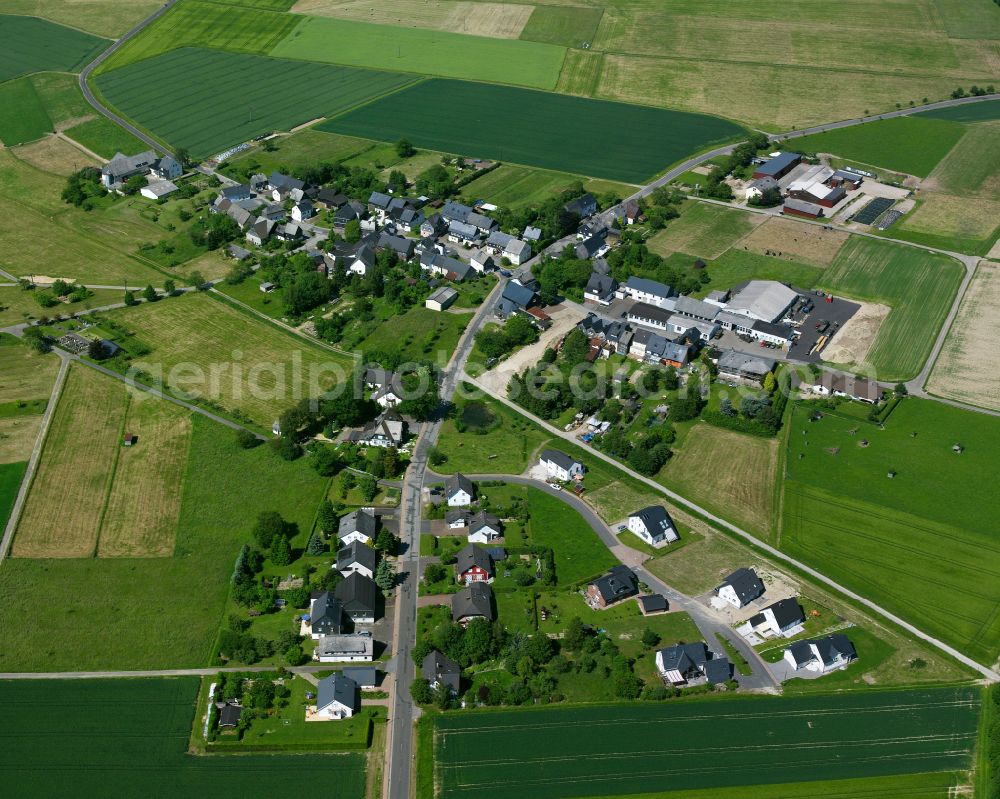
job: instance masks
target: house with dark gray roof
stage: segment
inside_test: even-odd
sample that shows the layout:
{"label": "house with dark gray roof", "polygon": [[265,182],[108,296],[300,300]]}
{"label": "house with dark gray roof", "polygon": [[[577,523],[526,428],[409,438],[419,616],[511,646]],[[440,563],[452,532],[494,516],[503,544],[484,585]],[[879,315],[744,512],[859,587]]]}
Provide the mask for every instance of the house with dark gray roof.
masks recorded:
{"label": "house with dark gray roof", "polygon": [[356,623],[373,623],[379,610],[378,589],[373,580],[355,571],[338,584],[335,590],[335,595],[340,602],[344,613]]}
{"label": "house with dark gray roof", "polygon": [[551,449],[544,449],[540,456],[539,464],[544,467],[549,477],[560,481],[567,482],[583,475],[584,467],[581,462],[559,450]]}
{"label": "house with dark gray roof", "polygon": [[355,541],[359,541],[366,544],[371,544],[375,537],[377,526],[377,520],[373,512],[369,509],[361,508],[350,513],[341,518],[339,522],[338,537],[342,545],[347,545]]}
{"label": "house with dark gray roof", "polygon": [[475,495],[475,487],[473,482],[460,473],[456,473],[446,478],[445,483],[445,495],[447,503],[449,507],[463,507],[471,505]]}
{"label": "house with dark gray roof", "polygon": [[452,597],[452,617],[455,622],[465,625],[476,618],[482,618],[491,622],[496,619],[496,614],[493,593],[489,584],[484,582],[474,582],[464,587]]}
{"label": "house with dark gray roof", "polygon": [[583,219],[591,216],[596,213],[598,209],[597,202],[592,194],[588,193],[564,205],[564,209],[568,212],[576,215]]}
{"label": "house with dark gray roof", "polygon": [[673,520],[663,506],[655,505],[646,507],[631,514],[628,518],[627,525],[628,529],[645,542],[653,546],[663,546],[679,539]]}
{"label": "house with dark gray roof", "polygon": [[588,301],[597,302],[603,305],[610,305],[614,298],[617,284],[613,277],[609,274],[603,274],[595,271],[590,274],[587,285],[584,290],[584,299]]}
{"label": "house with dark gray roof", "polygon": [[858,657],[856,649],[845,634],[836,633],[823,638],[796,642],[784,650],[783,658],[795,671],[802,670],[823,674],[847,666]]}
{"label": "house with dark gray roof", "polygon": [[368,578],[373,578],[378,559],[377,551],[361,541],[356,540],[341,548],[337,554],[336,569],[346,577],[352,573],[357,572]]}
{"label": "house with dark gray roof", "polygon": [[469,529],[468,538],[469,544],[476,543],[488,544],[503,536],[503,530],[499,517],[481,510],[480,512],[472,515],[468,522]]}
{"label": "house with dark gray roof", "polygon": [[716,597],[721,601],[729,604],[738,609],[744,607],[764,594],[765,586],[753,568],[741,567],[726,577],[715,590]]}
{"label": "house with dark gray roof", "polygon": [[475,244],[480,238],[480,232],[475,226],[462,222],[453,221],[449,223],[448,232],[448,240],[457,243],[469,245]]}
{"label": "house with dark gray roof", "polygon": [[719,376],[725,379],[735,379],[762,382],[768,373],[773,371],[776,365],[777,360],[731,349],[722,353],[717,360],[717,365]]}
{"label": "house with dark gray roof", "polygon": [[460,689],[461,671],[459,664],[445,656],[436,650],[432,650],[424,659],[421,665],[421,673],[433,689],[438,689],[440,685],[444,687],[453,695],[457,695]]}
{"label": "house with dark gray roof", "polygon": [[342,633],[343,614],[341,603],[331,592],[323,592],[310,601],[310,634],[313,639],[318,639],[324,635],[333,635]]}
{"label": "house with dark gray roof", "polygon": [[674,290],[669,285],[656,281],[631,275],[627,281],[618,288],[617,295],[620,299],[629,298],[639,302],[661,307],[665,305],[675,294]]}
{"label": "house with dark gray roof", "polygon": [[408,261],[413,256],[415,243],[412,239],[391,235],[383,232],[379,235],[377,248],[383,250],[387,249],[392,251],[400,260]]}
{"label": "house with dark gray roof", "polygon": [[535,291],[513,280],[507,280],[505,284],[500,298],[497,303],[496,312],[497,317],[505,318],[516,312],[525,311],[535,303],[536,297]]}
{"label": "house with dark gray roof", "polygon": [[106,189],[111,190],[118,188],[128,179],[137,175],[149,173],[153,166],[159,158],[153,150],[147,150],[132,156],[126,156],[118,151],[101,169],[101,182]]}
{"label": "house with dark gray roof", "polygon": [[643,615],[652,615],[669,611],[668,600],[660,594],[650,594],[636,597]]}
{"label": "house with dark gray roof", "polygon": [[805,615],[802,608],[795,598],[786,598],[772,604],[753,616],[737,629],[740,634],[756,643],[763,639],[774,637],[791,637],[803,631],[805,622]]}
{"label": "house with dark gray roof", "polygon": [[358,683],[340,673],[334,673],[319,681],[317,689],[317,698],[315,712],[318,716],[333,720],[340,720],[352,717],[360,708],[360,692]]}
{"label": "house with dark gray roof", "polygon": [[493,562],[487,551],[473,544],[469,544],[457,554],[455,569],[456,581],[468,585],[475,582],[492,582],[495,575],[495,570]]}
{"label": "house with dark gray roof", "polygon": [[684,685],[690,681],[704,679],[709,684],[717,684],[727,682],[732,676],[732,666],[727,657],[714,655],[703,641],[679,644],[659,650],[655,658],[657,669],[664,680],[674,685]]}
{"label": "house with dark gray roof", "polygon": [[787,152],[781,152],[774,157],[755,167],[752,177],[754,179],[759,179],[769,177],[779,179],[785,175],[801,162],[803,156],[799,153]]}
{"label": "house with dark gray roof", "polygon": [[218,709],[218,725],[219,729],[230,729],[234,728],[238,725],[242,715],[243,708],[239,705],[232,702],[228,702]]}
{"label": "house with dark gray roof", "polygon": [[342,669],[342,674],[356,682],[362,690],[375,690],[378,686],[378,669],[374,666],[358,666],[354,667],[346,667]]}
{"label": "house with dark gray roof", "polygon": [[638,579],[633,571],[624,565],[618,565],[613,567],[605,574],[589,583],[585,593],[588,604],[596,608],[604,608],[638,594]]}
{"label": "house with dark gray roof", "polygon": [[575,254],[578,259],[585,260],[602,255],[608,251],[609,246],[605,238],[597,236],[591,236],[586,238],[579,244],[575,247]]}

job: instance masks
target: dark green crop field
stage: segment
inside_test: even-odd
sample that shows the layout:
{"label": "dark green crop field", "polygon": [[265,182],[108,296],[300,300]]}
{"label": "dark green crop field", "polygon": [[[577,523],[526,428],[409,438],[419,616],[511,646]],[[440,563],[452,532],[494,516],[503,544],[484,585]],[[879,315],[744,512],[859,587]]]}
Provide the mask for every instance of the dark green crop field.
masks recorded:
{"label": "dark green crop field", "polygon": [[73,72],[79,70],[110,44],[108,40],[36,17],[0,14],[0,82],[22,75],[43,71]]}
{"label": "dark green crop field", "polygon": [[[979,688],[967,687],[787,698],[685,702],[663,705],[633,705],[477,713],[448,714],[435,719],[436,767],[441,799],[473,799],[486,791],[522,799],[567,799],[571,797],[616,796],[649,792],[781,784],[896,775],[960,771],[971,767],[980,703]],[[827,795],[810,793],[807,784],[797,796]]]}
{"label": "dark green crop field", "polygon": [[988,100],[924,112],[917,116],[967,123],[972,123],[986,121],[992,121],[1000,119],[1000,100]]}
{"label": "dark green crop field", "polygon": [[583,175],[635,183],[643,182],[669,165],[709,145],[743,135],[743,129],[729,121],[710,116],[600,100],[596,100],[511,87],[434,78],[323,123],[320,129],[359,137],[393,141],[405,136],[419,147],[570,172]]}
{"label": "dark green crop field", "polygon": [[319,117],[335,114],[414,81],[413,76],[378,71],[195,48],[179,48],[100,75],[95,82],[106,99],[126,115],[172,145],[187,147],[195,157],[209,156],[262,133],[284,130]]}
{"label": "dark green crop field", "polygon": [[290,778],[304,785],[325,786],[321,795],[342,799],[360,799],[366,791],[363,754],[291,756],[254,755],[197,757],[186,754],[199,684],[198,678],[143,680],[24,681],[0,683],[0,700],[6,712],[0,763],[5,795],[22,799],[57,796],[69,792],[79,799],[117,796],[174,797],[238,797],[287,795]]}

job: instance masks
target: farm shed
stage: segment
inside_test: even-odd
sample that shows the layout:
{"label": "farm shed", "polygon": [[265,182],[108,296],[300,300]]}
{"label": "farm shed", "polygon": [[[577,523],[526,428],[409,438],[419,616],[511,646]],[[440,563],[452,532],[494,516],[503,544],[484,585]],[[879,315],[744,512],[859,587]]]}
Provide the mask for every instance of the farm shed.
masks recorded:
{"label": "farm shed", "polygon": [[458,292],[449,287],[441,287],[432,293],[425,301],[425,307],[435,311],[443,311],[452,305],[458,297]]}

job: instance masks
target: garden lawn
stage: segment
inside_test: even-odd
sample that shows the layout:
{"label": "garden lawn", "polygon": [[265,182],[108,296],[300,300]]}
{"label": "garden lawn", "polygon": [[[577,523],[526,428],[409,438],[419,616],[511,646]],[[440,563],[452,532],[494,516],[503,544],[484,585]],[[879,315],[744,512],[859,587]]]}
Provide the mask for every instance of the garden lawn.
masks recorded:
{"label": "garden lawn", "polygon": [[[233,563],[259,512],[274,509],[303,529],[311,529],[314,513],[326,490],[327,479],[316,475],[304,460],[289,463],[275,456],[266,446],[246,451],[237,445],[233,431],[194,413],[192,438],[184,475],[175,548],[171,557],[151,558],[6,559],[0,567],[0,671],[196,668],[208,665],[227,598]],[[59,606],[60,613],[37,616],[38,607]],[[23,621],[36,614],[32,625]],[[189,718],[184,735],[191,729]]]}
{"label": "garden lawn", "polygon": [[564,47],[544,43],[477,36],[418,28],[321,17],[300,17],[297,26],[269,52],[274,56],[342,64],[378,69],[386,69],[495,83],[507,83],[552,90],[558,78],[565,53]]}
{"label": "garden lawn", "polygon": [[262,147],[254,147],[227,160],[222,168],[226,173],[246,177],[256,171],[268,174],[276,170],[287,172],[314,167],[320,163],[341,161],[375,147],[375,142],[330,134],[308,128],[289,135],[270,140],[273,150],[267,150]]}
{"label": "garden lawn", "polygon": [[530,518],[530,537],[533,543],[551,548],[555,556],[557,580],[562,586],[576,584],[598,576],[618,562],[590,526],[577,511],[558,498],[537,489],[530,489],[528,495]]}
{"label": "garden lawn", "polygon": [[877,167],[881,167],[926,178],[965,133],[964,126],[947,120],[910,116],[875,121],[861,125],[790,139],[789,147],[809,153],[829,153]]}
{"label": "garden lawn", "polygon": [[[992,417],[960,410],[930,400],[904,399],[883,428],[829,414],[812,422],[807,402],[794,407],[786,461],[783,525],[780,548],[854,589],[985,664],[994,662],[1000,649],[1000,550],[992,521],[1000,510],[1000,502],[994,493],[980,491],[982,475],[990,472],[1000,439],[1000,421]],[[960,455],[951,450],[956,442],[966,448]]]}
{"label": "garden lawn", "polygon": [[[71,781],[75,797],[128,796],[155,771],[160,794],[202,796],[217,793],[222,783],[236,795],[274,795],[287,788],[290,773],[314,785],[326,781],[336,785],[336,799],[362,799],[365,794],[365,763],[363,754],[311,755],[307,757],[283,755],[249,755],[241,757],[193,757],[186,752],[193,721],[203,716],[205,708],[195,706],[199,683],[197,678],[61,681],[20,681],[0,684],[0,694],[11,723],[16,725],[20,734],[0,752],[0,767],[7,775],[7,790],[18,796],[49,796],[57,794]],[[65,757],[53,759],[47,749],[58,736]],[[38,713],[39,706],[55,701],[61,709],[58,714]],[[336,721],[315,726],[337,726]]]}
{"label": "garden lawn", "polygon": [[103,50],[110,45],[110,41],[37,17],[0,14],[0,82],[26,74],[45,71],[76,72]]}
{"label": "garden lawn", "polygon": [[[476,473],[519,474],[530,465],[529,459],[550,439],[545,432],[508,407],[487,398],[481,398],[483,402],[500,422],[486,434],[458,433],[453,419],[447,419],[442,426],[437,448],[447,456],[447,462],[431,466],[437,473],[450,474],[459,471],[472,474]],[[461,402],[456,411],[461,413]]]}
{"label": "garden lawn", "polygon": [[[204,294],[189,293],[157,302],[110,312],[106,316],[135,334],[135,339],[112,330],[107,332],[125,348],[136,347],[135,341],[152,348],[152,352],[137,357],[132,365],[155,377],[159,373],[164,385],[213,404],[267,427],[285,410],[303,397],[314,397],[336,385],[351,374],[352,364],[344,358]],[[213,372],[218,384],[213,385]]]}
{"label": "garden lawn", "polygon": [[[868,777],[876,779],[898,774],[959,771],[970,768],[980,705],[980,688],[971,687],[788,698],[760,697],[609,706],[475,712],[445,715],[435,718],[437,767],[442,799],[477,797],[488,784],[523,799],[626,795],[663,789],[729,788],[746,791],[751,785]],[[724,760],[716,756],[720,723],[740,746],[727,746]],[[931,740],[911,738],[915,727]],[[803,784],[798,795],[815,795]],[[682,725],[684,736],[671,734]],[[595,727],[607,734],[594,735]]]}
{"label": "garden lawn", "polygon": [[[413,82],[413,76],[393,73],[189,47],[183,47],[97,76],[96,83],[106,100],[144,127],[171,144],[188,148],[196,158],[211,155],[262,133],[287,129],[320,117],[334,115]],[[253,97],[247,95],[247,75],[253,75]],[[155,95],[147,90],[151,83],[161,87]]]}
{"label": "garden lawn", "polygon": [[403,361],[432,360],[442,366],[448,363],[467,324],[472,318],[472,314],[443,312],[437,312],[417,305],[399,316],[395,316],[384,322],[359,344],[359,349],[365,353],[383,352],[388,353],[399,353]]}
{"label": "garden lawn", "polygon": [[881,327],[867,356],[878,380],[892,381],[909,379],[918,374],[929,354],[963,276],[963,266],[947,256],[876,239],[854,236],[842,247],[831,266],[824,271],[819,282],[820,287],[832,293],[862,300],[887,304],[893,309]]}
{"label": "garden lawn", "polygon": [[[716,117],[534,91],[519,88],[433,78],[320,124],[321,130],[387,141],[408,137],[416,146],[638,184],[686,155],[715,143],[742,135],[741,127]],[[507,116],[503,125],[482,126],[481,120],[493,117],[498,108],[519,108],[518,114]],[[620,136],[620,130],[629,130],[629,137]]]}

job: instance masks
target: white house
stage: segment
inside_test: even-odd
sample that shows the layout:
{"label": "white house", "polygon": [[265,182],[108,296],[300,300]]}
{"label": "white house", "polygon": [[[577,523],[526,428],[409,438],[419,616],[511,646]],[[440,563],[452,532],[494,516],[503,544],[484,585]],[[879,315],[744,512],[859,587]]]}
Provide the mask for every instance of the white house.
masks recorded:
{"label": "white house", "polygon": [[760,640],[775,637],[791,638],[804,630],[805,617],[804,612],[795,598],[789,598],[778,601],[753,616],[737,629],[740,634],[756,642]]}
{"label": "white house", "polygon": [[469,543],[479,543],[486,544],[491,543],[503,535],[502,527],[498,517],[482,511],[473,515],[469,522],[469,530],[468,539]]}
{"label": "white house", "polygon": [[466,477],[460,473],[455,474],[447,478],[445,484],[445,496],[449,507],[465,507],[471,505],[475,492],[474,484]]}
{"label": "white house", "polygon": [[345,577],[355,572],[359,573],[369,578],[373,578],[377,561],[377,552],[364,542],[355,540],[342,548],[337,553],[336,569]]}
{"label": "white house", "polygon": [[836,669],[845,667],[857,659],[857,652],[845,634],[837,633],[824,638],[794,643],[784,650],[783,659],[796,671],[803,669],[808,671],[824,674]]}
{"label": "white house", "polygon": [[456,509],[447,512],[445,518],[446,523],[450,529],[460,529],[468,526],[470,517],[470,513],[463,509]]}
{"label": "white house", "polygon": [[318,684],[315,712],[317,716],[330,720],[340,720],[352,717],[358,710],[360,706],[359,695],[359,686],[355,681],[337,672],[323,679]]}
{"label": "white house", "polygon": [[678,534],[673,521],[664,507],[660,506],[649,506],[630,515],[627,522],[628,529],[641,539],[652,546],[661,547],[678,540]]}
{"label": "white house", "polygon": [[549,477],[561,481],[567,482],[582,476],[584,471],[583,464],[565,453],[552,449],[546,449],[541,454],[539,462],[545,469]]}
{"label": "white house", "polygon": [[141,188],[140,193],[142,196],[152,200],[158,200],[167,196],[178,190],[178,186],[169,180],[159,180]]}
{"label": "white house", "polygon": [[375,536],[377,522],[372,508],[362,508],[348,514],[340,519],[338,533],[338,537],[342,545],[346,546],[356,541],[366,544],[371,544]]}
{"label": "white house", "polygon": [[305,221],[315,215],[316,212],[313,203],[307,199],[303,199],[294,205],[291,211],[291,216],[294,221],[299,222]]}
{"label": "white house", "polygon": [[374,640],[369,632],[323,636],[318,639],[313,659],[323,663],[345,662],[373,662]]}
{"label": "white house", "polygon": [[616,293],[620,299],[630,298],[636,301],[650,304],[659,307],[667,305],[669,299],[673,297],[674,293],[670,286],[656,281],[633,276],[628,279],[625,284],[619,286]]}
{"label": "white house", "polygon": [[716,589],[715,593],[718,600],[729,604],[738,609],[743,607],[763,595],[765,591],[764,584],[752,568],[743,567],[730,574]]}

